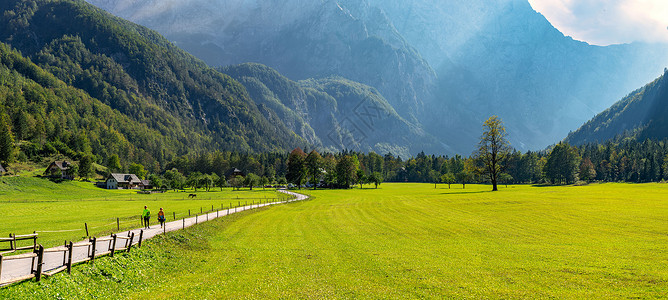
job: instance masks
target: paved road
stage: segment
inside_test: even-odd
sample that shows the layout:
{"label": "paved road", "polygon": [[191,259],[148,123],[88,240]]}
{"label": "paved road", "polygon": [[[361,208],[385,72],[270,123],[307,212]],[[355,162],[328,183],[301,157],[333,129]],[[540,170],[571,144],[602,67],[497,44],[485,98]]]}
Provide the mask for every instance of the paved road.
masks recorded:
{"label": "paved road", "polygon": [[[280,204],[281,202],[250,205],[231,209],[227,209],[180,220],[165,223],[165,229],[161,228],[158,224],[153,225],[148,229],[144,229],[142,241],[144,241],[162,233],[174,231],[220,217],[238,212],[271,205]],[[31,274],[31,266],[35,266],[36,262],[29,258],[15,260],[3,261],[0,276],[0,283]],[[44,272],[58,268],[65,264],[66,251],[54,252],[49,251],[65,250],[64,246],[45,249],[43,271]],[[82,241],[74,244],[75,246],[71,259],[75,262],[83,260],[87,258],[91,250],[89,246],[76,247],[76,245],[80,245],[88,243],[88,241]],[[104,240],[112,237],[110,236],[97,238],[103,240],[96,243],[95,251],[96,255],[110,251],[112,247],[110,240]],[[138,243],[139,236],[142,229],[140,228],[116,234],[119,236],[129,236],[134,232],[134,237],[133,246]],[[295,196],[290,202],[304,200],[308,198],[307,196],[289,191],[279,190],[279,192]],[[121,239],[117,239],[115,249],[125,248],[130,240]]]}

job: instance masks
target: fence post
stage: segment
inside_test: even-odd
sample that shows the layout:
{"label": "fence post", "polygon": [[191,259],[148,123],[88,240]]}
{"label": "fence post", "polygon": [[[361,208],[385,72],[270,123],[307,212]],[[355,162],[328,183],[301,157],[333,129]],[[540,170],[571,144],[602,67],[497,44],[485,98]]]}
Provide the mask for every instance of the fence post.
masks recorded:
{"label": "fence post", "polygon": [[118,216],[117,219],[117,231],[120,231],[120,222]]}
{"label": "fence post", "polygon": [[88,237],[90,236],[89,233],[88,227],[86,222],[85,224],[85,229],[87,238]]}
{"label": "fence post", "polygon": [[71,274],[72,263],[73,251],[73,242],[70,241],[68,248],[69,248],[68,258],[67,265],[67,270],[68,274]]}
{"label": "fence post", "polygon": [[37,252],[38,257],[37,268],[35,276],[37,282],[39,282],[41,279],[42,269],[43,265],[44,247],[41,245],[39,245],[39,249]]}
{"label": "fence post", "polygon": [[134,234],[135,236],[134,232],[132,232],[130,238],[130,242],[127,248],[126,252],[130,252],[130,248],[131,249],[134,238]]}
{"label": "fence post", "polygon": [[175,212],[173,212],[173,220],[175,220]]}
{"label": "fence post", "polygon": [[196,215],[196,224],[198,224],[198,215]]}
{"label": "fence post", "polygon": [[96,237],[93,237],[92,240],[92,250],[90,258],[91,258],[91,262],[95,263],[94,262],[96,250]]}
{"label": "fence post", "polygon": [[189,208],[188,212],[188,216],[191,216],[191,212]]}
{"label": "fence post", "polygon": [[0,276],[1,278],[2,270],[2,264],[3,256],[4,255],[0,254]]}
{"label": "fence post", "polygon": [[183,229],[185,229],[185,218],[182,219],[183,223]]}
{"label": "fence post", "polygon": [[116,234],[112,234],[112,239],[113,237],[112,243],[111,254],[110,254],[112,258],[114,255],[116,246],[117,236]]}
{"label": "fence post", "polygon": [[214,210],[214,206],[212,204],[211,209],[212,212]]}
{"label": "fence post", "polygon": [[[64,266],[66,263],[67,255],[67,251],[63,252],[63,261],[62,265]],[[68,245],[66,240],[64,243],[64,247],[67,248]]]}
{"label": "fence post", "polygon": [[141,231],[140,229],[140,234],[138,243],[138,247],[141,248],[141,245],[143,237],[143,230],[144,232],[143,228]]}
{"label": "fence post", "polygon": [[201,206],[200,210],[200,214],[204,213],[203,212],[203,208]]}

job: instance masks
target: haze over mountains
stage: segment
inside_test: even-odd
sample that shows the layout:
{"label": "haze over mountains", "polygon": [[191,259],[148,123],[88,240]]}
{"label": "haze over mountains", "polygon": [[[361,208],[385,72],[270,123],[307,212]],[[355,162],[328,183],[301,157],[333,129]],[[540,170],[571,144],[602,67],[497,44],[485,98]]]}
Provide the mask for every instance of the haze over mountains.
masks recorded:
{"label": "haze over mountains", "polygon": [[[499,115],[507,126],[513,146],[521,150],[542,148],[560,140],[569,132],[631,91],[657,77],[668,63],[668,48],[664,45],[631,44],[602,47],[589,45],[564,36],[524,0],[422,1],[379,0],[305,1],[298,0],[272,1],[227,0],[223,1],[189,0],[183,1],[87,0],[91,3],[122,17],[157,30],[179,46],[215,67],[252,62],[265,64],[294,81],[337,76],[375,88],[414,132],[421,132],[420,140],[427,141],[434,137],[441,142],[426,150],[441,153],[470,153],[480,133],[482,121],[493,114]],[[401,146],[406,142],[395,138],[385,143]],[[402,146],[410,152],[416,147]],[[382,138],[392,139],[391,134]]]}

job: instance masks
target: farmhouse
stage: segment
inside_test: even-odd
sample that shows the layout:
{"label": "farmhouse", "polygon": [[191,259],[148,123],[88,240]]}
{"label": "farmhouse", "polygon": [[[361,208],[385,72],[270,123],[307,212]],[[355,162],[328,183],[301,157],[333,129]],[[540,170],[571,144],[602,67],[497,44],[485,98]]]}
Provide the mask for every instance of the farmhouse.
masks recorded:
{"label": "farmhouse", "polygon": [[74,174],[70,174],[70,170],[72,165],[69,161],[53,161],[47,168],[43,175],[51,178],[70,179],[74,179]]}
{"label": "farmhouse", "polygon": [[134,174],[125,174],[113,173],[106,179],[106,189],[142,189],[144,186],[139,178]]}
{"label": "farmhouse", "polygon": [[240,176],[245,177],[245,174],[240,170],[236,168],[232,168],[234,169],[230,169],[227,173],[226,171],[225,177],[229,179],[233,178],[237,176]]}

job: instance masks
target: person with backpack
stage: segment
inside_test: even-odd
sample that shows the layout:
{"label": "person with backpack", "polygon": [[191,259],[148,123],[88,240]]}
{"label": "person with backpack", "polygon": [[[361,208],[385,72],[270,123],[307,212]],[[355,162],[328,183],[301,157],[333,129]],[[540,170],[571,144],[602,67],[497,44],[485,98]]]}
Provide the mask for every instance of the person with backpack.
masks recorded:
{"label": "person with backpack", "polygon": [[163,209],[164,208],[160,208],[160,211],[158,213],[158,219],[161,229],[164,225],[165,220],[166,221],[165,215]]}
{"label": "person with backpack", "polygon": [[147,229],[149,229],[150,211],[147,207],[148,206],[144,206],[144,209],[142,213],[142,217],[144,222],[144,227]]}

